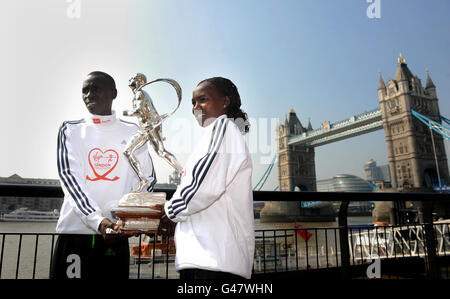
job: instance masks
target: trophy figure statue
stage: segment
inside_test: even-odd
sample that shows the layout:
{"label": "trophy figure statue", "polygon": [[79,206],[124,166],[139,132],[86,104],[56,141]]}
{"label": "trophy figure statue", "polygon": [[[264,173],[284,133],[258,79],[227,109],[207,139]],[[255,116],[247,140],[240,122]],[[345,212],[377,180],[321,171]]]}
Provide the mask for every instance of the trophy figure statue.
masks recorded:
{"label": "trophy figure statue", "polygon": [[[119,201],[118,206],[112,209],[112,213],[119,218],[117,223],[121,230],[132,231],[141,231],[155,233],[158,227],[160,219],[166,198],[165,192],[142,192],[148,181],[143,173],[139,162],[135,157],[134,152],[149,142],[157,154],[168,162],[177,172],[181,172],[182,168],[174,156],[164,148],[161,125],[163,121],[172,115],[178,108],[181,102],[182,93],[179,84],[175,81],[171,79],[157,79],[147,83],[147,80],[144,74],[136,73],[129,81],[129,86],[132,90],[134,95],[132,102],[132,110],[127,110],[123,112],[123,116],[137,116],[139,123],[139,129],[128,141],[125,148],[124,154],[128,160],[133,170],[139,178],[139,185],[136,190],[123,196]],[[145,86],[159,81],[169,83],[175,88],[178,98],[178,104],[172,112],[161,115],[158,114],[148,93],[141,89]]]}
{"label": "trophy figure statue", "polygon": [[[138,116],[140,129],[129,139],[124,154],[127,158],[131,166],[140,179],[140,184],[136,192],[142,192],[143,188],[148,182],[142,172],[139,164],[134,155],[134,151],[149,142],[157,154],[164,159],[173,167],[181,173],[182,168],[173,155],[169,151],[165,150],[161,134],[161,122],[175,112],[178,108],[181,101],[181,89],[175,81],[168,79],[158,79],[148,83],[147,82],[145,75],[138,73],[129,80],[129,85],[134,94],[133,103],[133,110],[129,111],[124,111],[123,116]],[[142,90],[142,87],[158,81],[170,82],[177,92],[178,98],[178,105],[172,113],[160,116],[156,110],[150,97],[146,91]]]}

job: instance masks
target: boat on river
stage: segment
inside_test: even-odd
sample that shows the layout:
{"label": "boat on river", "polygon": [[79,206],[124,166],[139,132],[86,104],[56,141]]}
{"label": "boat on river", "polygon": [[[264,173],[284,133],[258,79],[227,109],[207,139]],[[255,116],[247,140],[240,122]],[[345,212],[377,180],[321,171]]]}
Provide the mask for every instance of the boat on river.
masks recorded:
{"label": "boat on river", "polygon": [[55,209],[56,210],[50,211],[39,211],[31,210],[27,208],[20,208],[6,214],[0,215],[0,221],[15,222],[56,222],[59,217],[59,211]]}

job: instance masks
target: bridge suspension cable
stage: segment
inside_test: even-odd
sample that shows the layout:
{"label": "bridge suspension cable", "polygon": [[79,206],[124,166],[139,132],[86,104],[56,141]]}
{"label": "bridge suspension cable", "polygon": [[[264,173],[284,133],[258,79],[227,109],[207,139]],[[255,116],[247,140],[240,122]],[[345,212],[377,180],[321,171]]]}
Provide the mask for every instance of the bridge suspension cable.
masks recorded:
{"label": "bridge suspension cable", "polygon": [[440,116],[441,120],[445,122],[449,125],[450,125],[450,120],[441,115]]}
{"label": "bridge suspension cable", "polygon": [[[430,128],[438,133],[447,139],[450,139],[450,128],[438,123],[438,122],[434,121],[411,109],[411,113],[417,118]],[[442,116],[439,118],[448,124],[450,124],[450,120]]]}
{"label": "bridge suspension cable", "polygon": [[[450,139],[450,128],[447,127],[437,122],[430,119],[411,109],[411,113],[422,122],[429,127],[432,141],[433,148],[436,167],[437,176],[438,178],[439,190],[441,193],[442,187],[440,175],[438,163],[435,146],[434,139],[432,132],[432,130],[443,136],[446,140]],[[446,118],[440,115],[440,119],[449,124],[450,121]]]}
{"label": "bridge suspension cable", "polygon": [[268,178],[274,165],[276,158],[276,153],[273,158],[271,163],[268,167],[259,181],[255,186],[253,189],[255,191],[260,191],[264,185]]}

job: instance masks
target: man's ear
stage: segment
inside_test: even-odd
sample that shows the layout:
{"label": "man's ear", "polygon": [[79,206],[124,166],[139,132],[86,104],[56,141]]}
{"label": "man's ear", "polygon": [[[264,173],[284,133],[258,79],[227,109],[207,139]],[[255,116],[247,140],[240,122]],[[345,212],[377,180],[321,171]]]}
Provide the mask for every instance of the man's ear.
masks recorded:
{"label": "man's ear", "polygon": [[117,96],[117,89],[114,89],[112,93],[112,99],[114,100]]}

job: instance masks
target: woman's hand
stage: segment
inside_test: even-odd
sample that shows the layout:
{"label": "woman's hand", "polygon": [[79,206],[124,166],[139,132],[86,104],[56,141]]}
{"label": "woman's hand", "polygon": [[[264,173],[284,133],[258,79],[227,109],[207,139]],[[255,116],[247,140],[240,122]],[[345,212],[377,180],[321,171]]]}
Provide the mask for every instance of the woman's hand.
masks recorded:
{"label": "woman's hand", "polygon": [[162,211],[162,215],[160,219],[160,222],[158,227],[157,234],[164,236],[170,237],[174,235],[176,223],[170,220],[167,216],[165,212],[165,210],[163,207]]}

